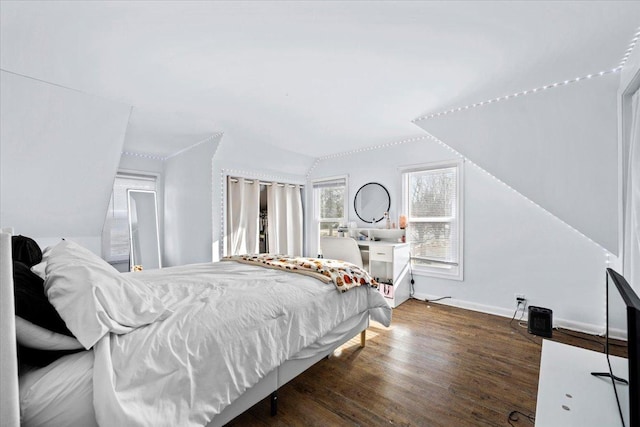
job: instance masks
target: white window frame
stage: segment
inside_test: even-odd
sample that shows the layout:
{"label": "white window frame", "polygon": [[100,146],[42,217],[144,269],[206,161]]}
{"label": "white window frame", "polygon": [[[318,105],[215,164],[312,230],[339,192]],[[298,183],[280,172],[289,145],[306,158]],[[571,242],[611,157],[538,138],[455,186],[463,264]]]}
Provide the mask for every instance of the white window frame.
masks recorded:
{"label": "white window frame", "polygon": [[[413,255],[411,259],[412,269],[414,274],[462,281],[464,278],[463,271],[464,273],[464,160],[452,160],[450,161],[437,162],[406,166],[400,169],[402,176],[402,201],[403,211],[407,213],[407,220],[409,224],[412,220],[409,214],[409,182],[408,177],[410,173],[440,169],[452,168],[453,167],[457,168],[457,186],[456,191],[457,197],[456,204],[457,218],[447,218],[449,221],[457,219],[458,231],[457,254],[456,252],[457,263],[455,264],[433,260],[432,262],[433,266],[415,265]],[[425,218],[417,221],[414,218],[412,222],[425,222]],[[411,236],[407,235],[407,242],[412,243],[408,240]],[[442,222],[443,218],[439,218],[437,222]],[[427,219],[426,222],[432,222]]]}
{"label": "white window frame", "polygon": [[[312,180],[313,196],[313,202],[315,229],[315,234],[317,241],[317,248],[319,254],[320,252],[320,227],[322,223],[331,223],[335,222],[346,225],[348,216],[348,204],[349,196],[348,175],[340,175]],[[320,218],[320,202],[319,200],[320,194],[317,187],[318,184],[339,180],[344,180],[343,217],[337,218]]]}

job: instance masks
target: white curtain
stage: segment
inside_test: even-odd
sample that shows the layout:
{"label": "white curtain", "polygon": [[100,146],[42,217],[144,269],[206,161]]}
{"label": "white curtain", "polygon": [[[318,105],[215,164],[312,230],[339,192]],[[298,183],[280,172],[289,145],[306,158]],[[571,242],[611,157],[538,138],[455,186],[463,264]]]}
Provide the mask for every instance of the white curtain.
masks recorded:
{"label": "white curtain", "polygon": [[227,255],[252,254],[259,253],[259,216],[260,184],[258,180],[246,180],[243,178],[233,178],[229,177],[227,182],[228,202],[227,216],[228,232]]}
{"label": "white curtain", "polygon": [[640,90],[633,95],[632,102],[632,124],[631,128],[628,155],[627,188],[625,200],[625,209],[624,216],[625,220],[624,235],[624,276],[635,289],[640,289],[640,185]]}
{"label": "white curtain", "polygon": [[298,185],[293,185],[272,183],[267,189],[267,199],[269,250],[270,253],[294,256],[301,256],[303,251],[303,214],[301,196],[301,187]]}

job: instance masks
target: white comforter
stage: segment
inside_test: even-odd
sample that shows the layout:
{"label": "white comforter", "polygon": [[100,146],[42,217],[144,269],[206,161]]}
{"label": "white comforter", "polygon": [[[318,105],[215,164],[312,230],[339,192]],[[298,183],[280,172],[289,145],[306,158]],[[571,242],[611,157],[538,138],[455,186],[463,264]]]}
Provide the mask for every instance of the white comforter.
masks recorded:
{"label": "white comforter", "polygon": [[350,317],[369,308],[373,319],[386,325],[390,323],[391,312],[383,298],[376,290],[363,286],[340,294],[332,284],[324,284],[311,277],[232,262],[222,262],[211,264],[200,264],[132,274],[138,279],[154,285],[159,297],[168,303],[174,312],[171,316],[123,335],[108,334],[95,345],[94,384],[94,406],[98,423],[102,426],[200,426],[207,424],[213,417],[273,369]]}

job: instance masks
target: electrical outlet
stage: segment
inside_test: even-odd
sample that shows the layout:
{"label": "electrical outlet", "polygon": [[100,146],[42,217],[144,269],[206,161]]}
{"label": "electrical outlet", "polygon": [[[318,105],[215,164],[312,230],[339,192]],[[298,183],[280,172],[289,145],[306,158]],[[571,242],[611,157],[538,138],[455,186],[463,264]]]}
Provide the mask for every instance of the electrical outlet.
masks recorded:
{"label": "electrical outlet", "polygon": [[526,302],[526,298],[524,294],[522,294],[516,293],[515,296],[516,303],[517,305],[522,303]]}

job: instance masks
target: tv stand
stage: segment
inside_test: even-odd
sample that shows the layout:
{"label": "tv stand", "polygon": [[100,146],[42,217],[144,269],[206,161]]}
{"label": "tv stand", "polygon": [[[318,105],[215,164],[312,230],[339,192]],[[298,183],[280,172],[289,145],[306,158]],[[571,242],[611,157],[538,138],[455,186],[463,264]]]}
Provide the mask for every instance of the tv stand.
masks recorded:
{"label": "tv stand", "polygon": [[[593,371],[609,371],[605,354],[543,339],[538,389],[535,427],[606,426],[610,427],[622,426],[614,392],[610,378],[589,375]],[[612,368],[626,369],[627,359],[611,356]],[[619,393],[623,413],[629,413],[629,393]]]}

